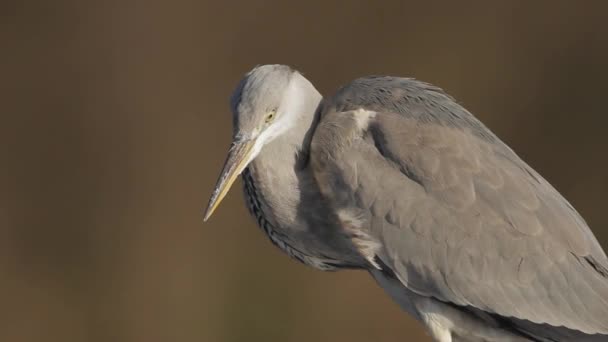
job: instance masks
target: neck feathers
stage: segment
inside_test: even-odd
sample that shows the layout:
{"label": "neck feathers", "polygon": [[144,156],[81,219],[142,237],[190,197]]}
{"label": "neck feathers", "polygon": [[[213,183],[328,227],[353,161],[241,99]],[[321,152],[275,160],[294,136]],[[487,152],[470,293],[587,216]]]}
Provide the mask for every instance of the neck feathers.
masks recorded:
{"label": "neck feathers", "polygon": [[289,128],[277,139],[277,143],[288,144],[295,148],[297,152],[301,151],[308,152],[311,137],[317,122],[318,116],[317,110],[322,99],[321,95],[311,83],[299,73],[295,72],[287,90],[286,89],[285,98],[287,111],[291,124]]}
{"label": "neck feathers", "polygon": [[[317,121],[319,104],[321,100],[321,96],[308,80],[296,73],[286,94],[286,101],[288,101],[289,120],[294,123],[284,127],[284,131],[266,144],[249,166],[251,180],[258,185],[257,189],[262,210],[266,212],[267,219],[279,227],[295,222],[297,204],[300,199],[300,185],[303,175],[301,171],[307,164],[310,143]],[[284,217],[274,217],[273,208],[281,207],[285,208],[276,212]]]}

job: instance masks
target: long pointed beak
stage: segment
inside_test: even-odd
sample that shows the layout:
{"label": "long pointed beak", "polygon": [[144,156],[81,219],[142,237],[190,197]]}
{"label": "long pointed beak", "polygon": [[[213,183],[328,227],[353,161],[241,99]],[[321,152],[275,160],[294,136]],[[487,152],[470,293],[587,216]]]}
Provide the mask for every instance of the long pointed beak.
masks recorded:
{"label": "long pointed beak", "polygon": [[204,221],[208,220],[223,199],[238,176],[246,167],[252,153],[255,140],[247,140],[240,142],[234,142],[231,147],[221,173],[217,182],[213,193],[211,197],[204,217]]}

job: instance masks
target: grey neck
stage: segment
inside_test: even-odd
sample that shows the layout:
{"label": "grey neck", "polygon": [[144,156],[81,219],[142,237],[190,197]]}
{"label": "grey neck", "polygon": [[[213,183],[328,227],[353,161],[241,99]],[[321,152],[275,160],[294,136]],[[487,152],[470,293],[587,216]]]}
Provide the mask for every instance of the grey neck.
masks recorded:
{"label": "grey neck", "polygon": [[[286,227],[298,229],[296,225],[297,206],[301,198],[300,187],[304,177],[303,170],[307,164],[311,138],[318,119],[318,108],[322,98],[321,94],[309,83],[308,88],[301,94],[308,97],[305,101],[306,105],[302,107],[302,112],[298,114],[296,123],[286,132],[267,144],[256,158],[250,163],[249,168],[252,179],[255,183],[262,209],[268,221],[278,230],[282,230]],[[276,211],[275,208],[282,208]]]}
{"label": "grey neck", "polygon": [[315,232],[315,228],[325,227],[324,223],[301,220],[302,203],[309,203],[310,208],[305,208],[314,212],[319,210],[311,206],[320,205],[321,199],[312,179],[312,175],[307,167],[311,139],[319,117],[318,107],[321,101],[321,96],[313,87],[306,105],[297,122],[290,130],[264,146],[261,152],[249,165],[243,176],[247,204],[258,223],[272,241],[289,255],[315,268],[329,270],[342,266],[334,250],[325,245]]}
{"label": "grey neck", "polygon": [[261,227],[274,243],[293,257],[315,268],[326,270],[344,267],[360,267],[362,261],[350,242],[335,226],[336,222],[332,219],[332,215],[326,215],[328,206],[322,197],[308,165],[311,140],[320,117],[321,95],[307,80],[301,95],[307,96],[305,103],[300,109],[296,124],[263,147],[260,153],[249,165],[243,175],[247,204]]}

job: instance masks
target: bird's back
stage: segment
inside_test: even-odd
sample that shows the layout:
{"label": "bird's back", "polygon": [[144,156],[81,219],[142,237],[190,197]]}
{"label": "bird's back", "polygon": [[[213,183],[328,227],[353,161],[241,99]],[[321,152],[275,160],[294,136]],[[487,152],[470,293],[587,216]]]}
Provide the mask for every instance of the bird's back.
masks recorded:
{"label": "bird's back", "polygon": [[604,252],[582,218],[560,194],[478,120],[439,88],[412,79],[388,77],[369,77],[356,80],[325,100],[322,117],[313,137],[311,165],[323,194],[329,199],[338,216],[351,218],[344,227],[353,233],[355,244],[363,246],[372,266],[396,279],[417,296],[428,298],[455,308],[477,320],[486,319],[501,329],[510,330],[527,339],[544,341],[605,340],[608,333],[608,261]]}

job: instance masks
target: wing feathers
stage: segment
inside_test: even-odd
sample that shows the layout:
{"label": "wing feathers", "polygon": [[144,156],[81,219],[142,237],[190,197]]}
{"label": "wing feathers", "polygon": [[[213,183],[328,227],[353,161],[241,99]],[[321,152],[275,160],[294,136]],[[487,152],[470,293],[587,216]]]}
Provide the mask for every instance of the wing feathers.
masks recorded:
{"label": "wing feathers", "polygon": [[[355,210],[361,214],[360,230],[378,242],[377,255],[411,291],[463,306],[470,306],[494,314],[591,333],[608,333],[608,279],[597,269],[606,271],[608,262],[603,251],[582,219],[561,195],[466,111],[435,90],[430,95],[439,102],[429,102],[428,97],[422,96],[407,105],[415,114],[390,107],[388,99],[368,108],[378,113],[366,119],[364,126],[356,119],[357,111],[339,111],[349,106],[337,102],[347,96],[344,89],[337,98],[330,99],[312,141],[311,166],[323,195],[329,199],[335,210]],[[435,115],[435,120],[424,119],[424,111],[432,112],[439,109],[451,115]],[[390,96],[406,96],[409,85],[400,91],[391,91]],[[356,99],[349,102],[350,107],[357,103]],[[590,257],[596,264],[585,262]],[[415,92],[427,91],[416,88]]]}

